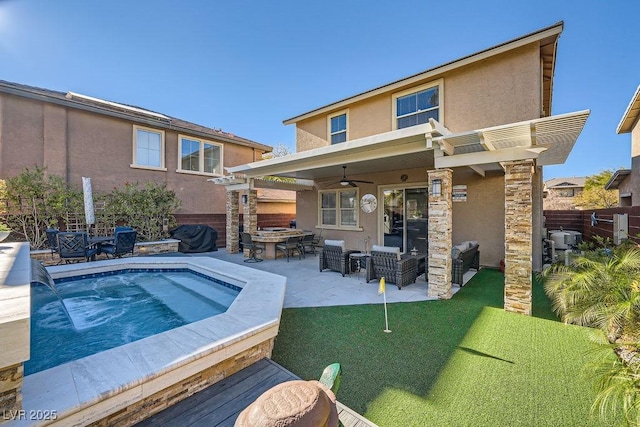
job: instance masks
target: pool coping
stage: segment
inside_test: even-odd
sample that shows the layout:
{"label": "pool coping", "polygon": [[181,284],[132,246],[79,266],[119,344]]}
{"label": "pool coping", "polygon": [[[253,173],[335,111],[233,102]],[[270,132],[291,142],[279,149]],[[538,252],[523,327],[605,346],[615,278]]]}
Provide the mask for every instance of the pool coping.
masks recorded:
{"label": "pool coping", "polygon": [[94,422],[150,396],[207,368],[275,337],[278,332],[286,285],[285,277],[229,263],[208,257],[169,258],[157,257],[136,257],[47,268],[53,279],[70,275],[92,274],[121,268],[187,268],[216,277],[243,288],[226,312],[159,334],[26,376],[23,382],[23,411],[28,414],[38,410],[55,414],[55,420],[14,420],[5,425],[43,425],[54,423],[73,425]]}

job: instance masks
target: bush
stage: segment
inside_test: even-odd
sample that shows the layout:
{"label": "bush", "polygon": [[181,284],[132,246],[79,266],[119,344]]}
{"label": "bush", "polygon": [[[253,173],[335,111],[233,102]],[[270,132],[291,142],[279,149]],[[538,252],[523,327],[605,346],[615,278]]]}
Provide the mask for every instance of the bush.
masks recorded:
{"label": "bush", "polygon": [[[29,242],[32,249],[44,248],[46,243],[46,229],[51,227],[74,231],[85,227],[83,191],[68,187],[63,178],[56,176],[45,176],[45,170],[36,166],[33,170],[26,169],[19,175],[6,180],[6,188],[0,180],[0,216],[5,217],[10,228],[19,237]],[[143,187],[136,184],[126,183],[123,188],[116,188],[109,194],[93,194],[97,205],[105,204],[103,209],[96,208],[96,225],[103,230],[113,229],[116,224],[125,224],[137,229],[140,241],[158,240],[164,237],[163,220],[167,219],[169,227],[173,227],[177,224],[173,213],[180,208],[181,204],[174,191],[167,189],[165,184],[146,183]]]}
{"label": "bush", "polygon": [[141,240],[148,241],[158,240],[165,237],[162,225],[164,218],[168,220],[170,228],[175,226],[176,222],[173,213],[180,208],[181,204],[174,191],[167,189],[165,184],[146,183],[142,188],[136,184],[126,183],[123,188],[116,188],[103,198],[105,204],[104,213],[107,217],[113,218],[118,223],[126,224],[136,229]]}

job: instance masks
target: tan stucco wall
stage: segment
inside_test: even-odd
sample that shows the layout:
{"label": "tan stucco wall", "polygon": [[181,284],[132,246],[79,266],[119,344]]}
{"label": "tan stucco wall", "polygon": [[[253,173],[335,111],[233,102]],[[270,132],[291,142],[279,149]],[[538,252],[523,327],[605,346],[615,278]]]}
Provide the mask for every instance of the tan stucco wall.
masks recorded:
{"label": "tan stucco wall", "polygon": [[[132,168],[133,136],[133,123],[120,119],[2,94],[0,98],[0,179],[17,175],[26,167],[31,168],[35,165],[47,167],[47,173],[64,177],[71,185],[81,189],[82,176],[91,177],[94,192],[107,192],[127,182],[147,182],[166,183],[183,202],[181,214],[225,214],[225,188],[206,181],[210,176],[177,173],[178,159],[178,132],[165,131],[165,158],[166,172]],[[224,144],[224,167],[252,162],[262,154],[254,155],[253,148],[232,144]]]}
{"label": "tan stucco wall", "polygon": [[488,266],[498,266],[500,261],[504,256],[504,173],[488,173],[483,179],[469,168],[455,168],[453,174],[453,185],[467,185],[467,202],[453,202],[453,245],[464,241],[473,240],[478,241],[480,245],[480,264]]}
{"label": "tan stucco wall", "polygon": [[262,203],[258,203],[257,208],[257,212],[260,216],[260,214],[296,214],[296,204],[289,202],[264,202]]}
{"label": "tan stucco wall", "polygon": [[[349,140],[356,139],[389,131],[393,128],[392,108],[393,94],[443,78],[443,91],[442,102],[444,109],[440,121],[453,132],[459,132],[526,120],[539,118],[541,109],[541,89],[538,45],[532,44],[456,70],[447,74],[440,75],[348,106],[348,122]],[[327,145],[327,121],[331,112],[296,122],[297,142],[297,151],[303,151]],[[341,107],[334,111],[345,109]]]}
{"label": "tan stucco wall", "polygon": [[640,156],[640,119],[636,121],[631,132],[631,156],[634,157]]}

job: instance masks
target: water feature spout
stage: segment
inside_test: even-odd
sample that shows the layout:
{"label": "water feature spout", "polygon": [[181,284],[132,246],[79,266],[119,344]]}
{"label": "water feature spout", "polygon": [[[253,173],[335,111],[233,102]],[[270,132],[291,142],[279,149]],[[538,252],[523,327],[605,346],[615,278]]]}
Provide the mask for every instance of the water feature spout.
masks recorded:
{"label": "water feature spout", "polygon": [[73,328],[77,331],[77,329],[70,314],[67,309],[62,298],[56,289],[54,281],[45,267],[41,262],[31,259],[31,284],[42,284],[48,287],[53,293],[56,296]]}

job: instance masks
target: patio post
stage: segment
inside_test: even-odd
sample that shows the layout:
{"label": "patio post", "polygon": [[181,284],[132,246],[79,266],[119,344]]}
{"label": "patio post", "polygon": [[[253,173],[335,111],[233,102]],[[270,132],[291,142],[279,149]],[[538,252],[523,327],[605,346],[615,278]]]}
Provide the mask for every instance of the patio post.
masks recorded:
{"label": "patio post", "polygon": [[505,274],[504,309],[508,311],[531,315],[532,303],[532,242],[533,238],[532,199],[532,192],[534,164],[533,160],[505,162]]}
{"label": "patio post", "polygon": [[[451,299],[452,262],[451,258],[452,240],[452,169],[438,169],[428,171],[429,190],[428,253],[428,296],[443,299]],[[437,189],[434,195],[434,188]]]}
{"label": "patio post", "polygon": [[226,251],[230,254],[234,254],[239,252],[239,191],[226,191]]}
{"label": "patio post", "polygon": [[[249,189],[245,194],[247,197],[243,201],[243,217],[244,231],[253,234],[255,234],[257,230],[257,190],[253,189]],[[249,249],[243,251],[246,258],[249,256]]]}

